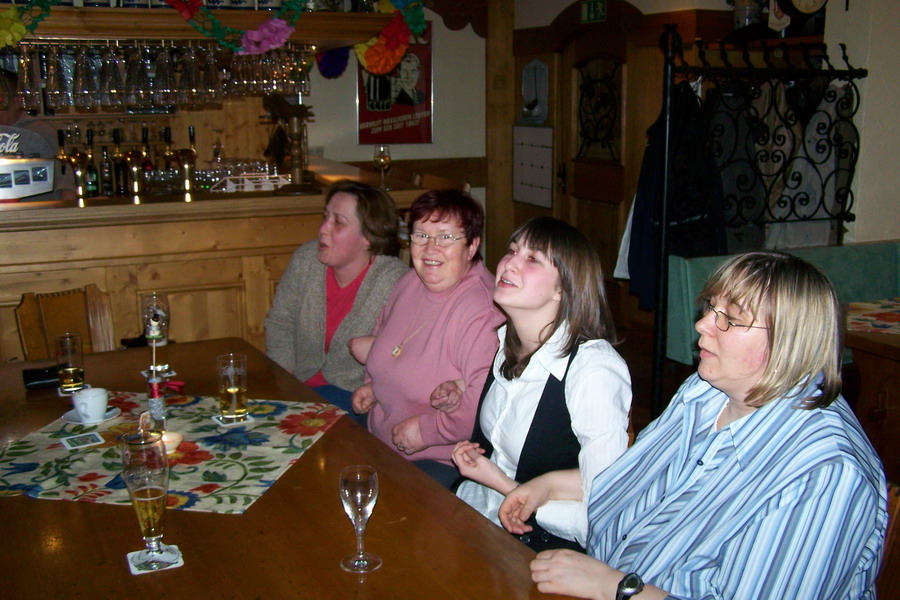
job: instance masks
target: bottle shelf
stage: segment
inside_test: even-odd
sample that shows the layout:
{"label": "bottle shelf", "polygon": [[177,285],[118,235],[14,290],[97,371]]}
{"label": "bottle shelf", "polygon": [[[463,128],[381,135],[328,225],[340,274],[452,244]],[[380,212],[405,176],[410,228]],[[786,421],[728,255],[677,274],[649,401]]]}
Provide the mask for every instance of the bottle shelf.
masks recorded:
{"label": "bottle shelf", "polygon": [[[107,8],[55,6],[40,24],[35,33],[25,39],[50,40],[139,40],[154,39],[177,40],[206,40],[205,36],[196,30],[174,9],[160,8]],[[365,41],[377,35],[391,20],[392,15],[377,13],[309,12],[301,15],[297,21],[291,40],[326,49],[343,47]],[[255,10],[212,10],[212,14],[225,26],[243,30],[254,29],[273,16],[273,11]]]}

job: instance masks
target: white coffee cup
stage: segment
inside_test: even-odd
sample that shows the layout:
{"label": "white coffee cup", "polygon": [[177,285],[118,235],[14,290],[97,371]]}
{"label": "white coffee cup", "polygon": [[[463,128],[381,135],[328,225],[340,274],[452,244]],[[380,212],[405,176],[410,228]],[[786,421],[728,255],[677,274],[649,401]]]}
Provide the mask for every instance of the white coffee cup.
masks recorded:
{"label": "white coffee cup", "polygon": [[83,389],[76,392],[73,397],[73,403],[76,411],[83,424],[91,424],[101,422],[104,418],[107,411],[108,397],[108,390],[101,388],[92,388]]}

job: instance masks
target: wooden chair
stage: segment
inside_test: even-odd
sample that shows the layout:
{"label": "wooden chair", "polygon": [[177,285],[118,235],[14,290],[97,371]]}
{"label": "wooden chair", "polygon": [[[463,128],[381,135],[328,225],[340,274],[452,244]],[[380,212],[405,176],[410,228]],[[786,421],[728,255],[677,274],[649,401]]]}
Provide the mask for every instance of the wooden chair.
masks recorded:
{"label": "wooden chair", "polygon": [[107,351],[116,349],[109,296],[94,284],[89,284],[82,288],[50,293],[25,293],[15,311],[20,340],[26,360],[37,360],[53,358],[55,354],[54,338],[64,333],[76,333],[82,336],[84,353]]}
{"label": "wooden chair", "polygon": [[888,525],[881,568],[876,583],[877,597],[885,599],[900,598],[900,485],[888,483]]}
{"label": "wooden chair", "polygon": [[469,193],[471,189],[470,183],[464,181],[426,173],[417,174],[414,184],[418,187],[430,190],[439,190],[454,189],[465,193]]}

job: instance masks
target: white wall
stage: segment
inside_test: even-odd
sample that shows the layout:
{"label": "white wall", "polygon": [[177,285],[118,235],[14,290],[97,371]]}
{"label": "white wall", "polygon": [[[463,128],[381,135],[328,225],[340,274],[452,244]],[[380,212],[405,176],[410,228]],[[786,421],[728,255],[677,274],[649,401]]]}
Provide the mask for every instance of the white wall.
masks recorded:
{"label": "white wall", "polygon": [[898,165],[898,131],[900,127],[900,110],[898,106],[900,91],[900,3],[895,0],[853,0],[846,12],[844,2],[830,2],[827,8],[825,37],[833,63],[840,64],[838,42],[846,43],[849,60],[853,66],[868,68],[869,76],[859,82],[861,104],[856,120],[861,136],[861,148],[854,184],[856,222],[850,225],[848,240],[857,242],[900,239],[900,204],[897,199],[900,192],[900,169]]}
{"label": "white wall", "polygon": [[[432,22],[433,122],[433,144],[403,144],[391,145],[394,160],[433,158],[485,156],[485,80],[484,61],[485,42],[473,32],[470,26],[460,31],[450,31],[444,26],[440,17],[426,8],[426,19]],[[341,161],[359,161],[372,159],[372,146],[357,144],[356,82],[357,62],[353,52],[345,74],[333,80],[324,79],[315,69],[311,79],[311,95],[304,101],[311,105],[315,117],[308,127],[309,147],[323,147],[325,157]]]}

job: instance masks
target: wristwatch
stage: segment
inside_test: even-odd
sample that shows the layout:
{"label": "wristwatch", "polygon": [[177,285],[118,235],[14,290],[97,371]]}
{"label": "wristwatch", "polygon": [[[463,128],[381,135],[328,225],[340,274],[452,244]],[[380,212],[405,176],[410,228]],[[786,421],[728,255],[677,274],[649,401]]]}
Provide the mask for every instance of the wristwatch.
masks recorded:
{"label": "wristwatch", "polygon": [[641,578],[637,573],[629,573],[619,582],[616,595],[616,600],[626,600],[640,593],[644,587],[644,583]]}

